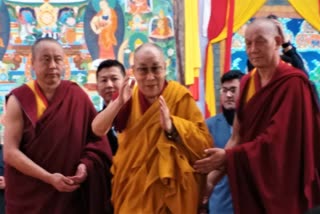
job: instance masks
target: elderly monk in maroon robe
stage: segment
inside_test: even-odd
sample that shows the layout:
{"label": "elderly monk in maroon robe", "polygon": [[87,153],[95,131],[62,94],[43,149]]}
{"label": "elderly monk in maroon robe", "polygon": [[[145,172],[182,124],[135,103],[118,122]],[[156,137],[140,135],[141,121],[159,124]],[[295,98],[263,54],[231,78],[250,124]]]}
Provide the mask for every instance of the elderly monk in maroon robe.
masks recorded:
{"label": "elderly monk in maroon robe", "polygon": [[258,213],[283,214],[281,213],[300,214],[320,203],[319,157],[320,143],[320,113],[310,84],[304,73],[280,60],[279,51],[281,40],[276,26],[269,19],[257,19],[249,25],[245,33],[246,49],[249,58],[256,69],[244,77],[240,87],[241,92],[236,119],[233,126],[233,134],[225,150],[215,148],[206,150],[208,157],[195,163],[195,168],[200,172],[208,172],[212,170],[209,182],[211,186],[215,184],[217,177],[221,176],[221,172],[226,171],[229,177],[235,213]]}
{"label": "elderly monk in maroon robe", "polygon": [[188,89],[176,82],[165,80],[166,72],[165,58],[160,47],[151,43],[146,43],[135,50],[133,72],[138,85],[134,89],[127,76],[119,92],[119,96],[103,111],[99,113],[92,123],[93,130],[96,134],[104,135],[111,126],[116,114],[115,127],[119,132],[118,136],[119,148],[113,160],[112,172],[114,176],[112,182],[112,197],[115,213],[124,214],[130,213],[153,214],[171,213],[178,214],[188,213],[193,214],[198,212],[201,193],[204,176],[194,171],[192,164],[203,155],[203,150],[210,147],[212,141],[202,115]]}
{"label": "elderly monk in maroon robe", "polygon": [[15,89],[8,95],[5,118],[5,129],[4,158],[7,165],[5,169],[5,175],[7,183],[6,190],[6,214],[34,214],[38,213],[49,214],[59,214],[66,213],[71,214],[88,213],[97,214],[112,213],[112,207],[110,201],[110,176],[109,169],[111,162],[111,152],[107,140],[94,135],[91,129],[91,123],[96,114],[94,107],[85,92],[75,83],[61,80],[61,76],[64,71],[64,54],[61,45],[53,39],[45,38],[37,41],[32,48],[32,63],[37,79]]}

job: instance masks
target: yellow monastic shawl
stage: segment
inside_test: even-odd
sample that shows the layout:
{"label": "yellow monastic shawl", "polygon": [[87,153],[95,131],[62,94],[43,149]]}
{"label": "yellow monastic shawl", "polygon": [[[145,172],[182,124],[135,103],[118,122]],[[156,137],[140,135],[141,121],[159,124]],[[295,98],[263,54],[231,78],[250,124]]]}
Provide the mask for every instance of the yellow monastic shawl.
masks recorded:
{"label": "yellow monastic shawl", "polygon": [[251,78],[247,81],[249,81],[248,86],[248,88],[245,95],[245,103],[249,103],[248,102],[253,96],[256,92],[255,83],[254,78],[255,80],[255,76],[257,72],[256,68],[254,68],[250,73],[250,77],[248,78]]}
{"label": "yellow monastic shawl", "polygon": [[150,214],[167,213],[182,214],[186,213],[191,214],[196,214],[200,198],[200,181],[204,181],[204,177],[194,172],[192,165],[195,160],[202,158],[204,149],[211,147],[212,140],[208,131],[203,117],[189,91],[178,83],[170,81],[162,94],[166,101],[174,124],[182,140],[180,143],[171,141],[167,139],[160,125],[160,106],[158,101],[154,102],[144,114],[141,113],[138,95],[138,89],[135,88],[132,99],[132,110],[126,128],[118,137],[119,147],[116,156],[114,157],[112,171],[114,175],[112,183],[112,200],[114,205],[115,213],[126,214],[132,213],[137,214]]}
{"label": "yellow monastic shawl", "polygon": [[44,112],[47,108],[48,107],[48,103],[45,97],[37,85],[36,81],[32,80],[25,84],[32,90],[32,91],[34,94],[36,102],[37,114],[37,119],[38,119],[42,116]]}

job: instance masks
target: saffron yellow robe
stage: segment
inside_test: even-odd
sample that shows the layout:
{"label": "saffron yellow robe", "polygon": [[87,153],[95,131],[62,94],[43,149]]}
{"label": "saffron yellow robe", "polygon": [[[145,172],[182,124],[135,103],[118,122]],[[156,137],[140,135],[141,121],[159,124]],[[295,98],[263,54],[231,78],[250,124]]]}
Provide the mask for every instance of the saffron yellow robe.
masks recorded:
{"label": "saffron yellow robe", "polygon": [[118,151],[114,159],[112,170],[114,175],[112,185],[112,200],[114,205],[115,213],[126,214],[132,213],[137,214],[144,214],[167,213],[182,214],[186,213],[190,214],[197,213],[200,197],[202,187],[200,187],[205,177],[196,173],[192,167],[194,161],[202,158],[204,149],[210,148],[212,144],[212,140],[205,124],[204,119],[189,91],[178,83],[170,81],[162,94],[165,99],[169,109],[173,123],[179,133],[182,142],[176,142],[168,140],[160,124],[160,105],[158,101],[154,102],[144,114],[141,113],[137,87],[134,91],[132,99],[132,106],[130,115],[125,129],[118,135],[119,145]]}

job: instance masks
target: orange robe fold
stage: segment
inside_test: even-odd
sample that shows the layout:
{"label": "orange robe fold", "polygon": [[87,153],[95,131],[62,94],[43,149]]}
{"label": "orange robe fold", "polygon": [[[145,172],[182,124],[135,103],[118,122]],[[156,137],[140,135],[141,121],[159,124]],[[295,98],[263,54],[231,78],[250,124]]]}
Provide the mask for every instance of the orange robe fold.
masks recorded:
{"label": "orange robe fold", "polygon": [[132,100],[131,112],[125,129],[118,135],[119,145],[119,149],[114,159],[114,163],[112,170],[114,175],[112,183],[112,200],[114,204],[115,213],[137,213],[197,213],[198,205],[200,197],[201,182],[204,177],[195,173],[192,167],[194,161],[201,158],[204,149],[210,148],[212,144],[212,140],[205,124],[204,119],[189,91],[178,83],[170,81],[164,90],[162,94],[166,101],[174,124],[181,138],[181,142],[176,142],[168,140],[160,124],[160,106],[158,101],[154,102],[143,115],[142,115],[138,95],[138,89],[136,88],[133,95]]}

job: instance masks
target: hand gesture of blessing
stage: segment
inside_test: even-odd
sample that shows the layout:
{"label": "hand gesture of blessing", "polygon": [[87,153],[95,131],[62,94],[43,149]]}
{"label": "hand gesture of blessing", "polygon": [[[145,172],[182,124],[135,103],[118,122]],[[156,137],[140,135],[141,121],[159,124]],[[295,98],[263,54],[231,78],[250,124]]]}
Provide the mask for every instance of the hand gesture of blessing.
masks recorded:
{"label": "hand gesture of blessing", "polygon": [[160,107],[160,120],[161,126],[165,132],[171,133],[173,128],[172,120],[171,120],[170,116],[170,112],[163,96],[161,96],[159,97]]}

